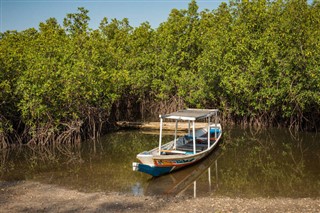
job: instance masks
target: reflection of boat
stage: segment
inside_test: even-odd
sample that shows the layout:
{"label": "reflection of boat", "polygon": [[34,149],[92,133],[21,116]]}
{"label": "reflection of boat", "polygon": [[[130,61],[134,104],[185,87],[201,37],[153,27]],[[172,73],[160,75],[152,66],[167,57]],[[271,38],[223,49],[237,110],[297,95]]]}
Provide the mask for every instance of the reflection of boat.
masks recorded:
{"label": "reflection of boat", "polygon": [[[154,176],[159,176],[173,171],[188,165],[190,165],[200,160],[209,154],[216,146],[221,138],[222,132],[221,126],[218,122],[218,110],[214,109],[187,109],[164,115],[160,115],[160,128],[159,147],[153,149],[149,151],[145,151],[137,155],[137,157],[141,163],[133,163],[133,170],[143,172]],[[175,137],[173,141],[162,145],[162,129],[163,119],[170,119],[175,120]],[[178,121],[182,121],[188,121],[188,134],[181,137],[177,137]],[[208,123],[207,127],[196,130],[195,121],[202,120],[207,119]],[[191,134],[190,122],[192,120],[192,132]],[[214,117],[214,123],[210,122],[212,117]]]}
{"label": "reflection of boat", "polygon": [[[148,186],[146,190],[146,195],[178,195],[182,193],[189,188],[193,184],[196,188],[196,181],[208,170],[209,182],[209,192],[211,189],[211,167],[215,162],[215,169],[217,170],[217,159],[221,156],[221,149],[218,149],[212,154],[207,157],[201,161],[191,166],[173,173],[164,176],[152,178],[149,182]],[[196,192],[194,188],[194,197]],[[217,177],[217,171],[216,172]]]}

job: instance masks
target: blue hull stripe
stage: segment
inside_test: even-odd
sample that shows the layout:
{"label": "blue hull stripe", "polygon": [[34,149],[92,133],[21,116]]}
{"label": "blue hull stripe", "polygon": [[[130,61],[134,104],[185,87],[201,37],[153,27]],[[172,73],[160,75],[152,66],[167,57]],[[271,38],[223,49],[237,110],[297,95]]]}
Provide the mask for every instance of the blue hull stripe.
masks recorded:
{"label": "blue hull stripe", "polygon": [[173,171],[174,167],[154,167],[143,164],[139,164],[138,167],[137,171],[143,172],[149,174],[153,176],[160,176],[164,174],[169,173],[172,169]]}

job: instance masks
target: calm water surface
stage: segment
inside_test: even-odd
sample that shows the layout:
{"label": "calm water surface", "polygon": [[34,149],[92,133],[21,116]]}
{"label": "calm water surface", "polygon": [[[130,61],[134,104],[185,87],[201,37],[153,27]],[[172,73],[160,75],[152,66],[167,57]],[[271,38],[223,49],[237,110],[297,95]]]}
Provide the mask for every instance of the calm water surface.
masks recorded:
{"label": "calm water surface", "polygon": [[[292,135],[287,130],[279,129],[256,130],[233,128],[224,130],[223,141],[218,149],[203,161],[191,167],[186,168],[171,174],[157,178],[141,173],[132,171],[132,162],[136,161],[135,155],[142,151],[150,149],[158,145],[158,135],[140,131],[124,131],[108,134],[97,143],[87,142],[77,146],[60,145],[55,147],[38,147],[34,148],[26,147],[0,151],[0,180],[5,181],[29,180],[56,185],[87,192],[123,193],[137,195],[170,195],[193,196],[201,197],[206,196],[271,197],[320,197],[320,135],[313,133],[303,133]],[[166,136],[167,141],[173,138]]]}

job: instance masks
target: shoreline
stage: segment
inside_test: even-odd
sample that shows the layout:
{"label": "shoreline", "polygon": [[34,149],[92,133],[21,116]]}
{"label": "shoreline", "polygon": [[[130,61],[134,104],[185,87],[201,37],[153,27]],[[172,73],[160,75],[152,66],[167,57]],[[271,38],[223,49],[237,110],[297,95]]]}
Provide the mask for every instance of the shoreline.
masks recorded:
{"label": "shoreline", "polygon": [[91,193],[87,193],[54,185],[31,181],[18,181],[12,182],[0,181],[0,206],[1,212],[320,212],[320,198],[249,198],[211,197],[199,198],[138,196],[122,194],[97,192]]}

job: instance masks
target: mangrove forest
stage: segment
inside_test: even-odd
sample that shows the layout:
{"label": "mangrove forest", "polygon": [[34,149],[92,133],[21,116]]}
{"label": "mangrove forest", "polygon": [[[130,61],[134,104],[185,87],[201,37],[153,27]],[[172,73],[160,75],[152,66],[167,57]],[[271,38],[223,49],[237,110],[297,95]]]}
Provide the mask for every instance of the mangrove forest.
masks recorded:
{"label": "mangrove forest", "polygon": [[158,114],[188,107],[211,108],[220,108],[222,122],[243,124],[255,126],[282,126],[298,130],[308,130],[317,131],[320,126],[320,1],[294,0],[232,0],[227,3],[221,3],[217,9],[200,11],[196,1],[192,0],[183,10],[172,9],[166,20],[154,29],[148,22],[142,23],[137,27],[132,27],[126,17],[122,20],[103,18],[98,29],[89,29],[90,12],[81,6],[76,13],[67,14],[61,24],[53,17],[39,24],[38,29],[30,28],[20,32],[14,31],[0,32],[0,149],[15,144],[33,144],[74,143],[84,139],[95,139],[109,130],[117,120],[143,120],[155,118]]}

